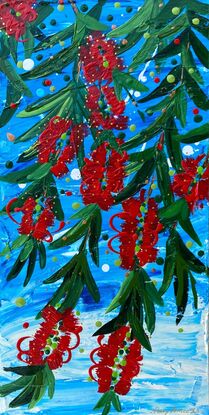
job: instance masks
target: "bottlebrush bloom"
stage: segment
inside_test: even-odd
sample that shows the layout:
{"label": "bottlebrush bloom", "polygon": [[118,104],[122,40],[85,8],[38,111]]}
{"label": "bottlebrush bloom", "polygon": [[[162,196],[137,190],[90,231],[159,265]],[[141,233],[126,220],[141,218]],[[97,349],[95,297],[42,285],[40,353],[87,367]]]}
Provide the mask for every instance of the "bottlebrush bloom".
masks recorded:
{"label": "bottlebrush bloom", "polygon": [[34,0],[20,1],[22,0],[0,0],[0,30],[4,29],[9,36],[14,36],[17,42],[21,36],[25,33],[27,24],[35,20],[38,16],[36,11],[34,8],[36,1]]}
{"label": "bottlebrush bloom", "polygon": [[[128,159],[128,156],[126,152],[119,154],[115,149],[110,149],[107,142],[104,142],[92,152],[91,159],[86,158],[84,159],[85,163],[81,171],[82,181],[80,189],[85,204],[96,203],[104,210],[108,210],[114,203],[114,194],[117,193],[123,189],[123,179],[125,176],[125,164]],[[122,140],[117,140],[118,144],[122,143]]]}
{"label": "bottlebrush bloom", "polygon": [[[44,365],[46,362],[51,370],[55,370],[71,360],[72,355],[71,351],[80,345],[80,340],[79,333],[83,330],[72,310],[68,309],[63,313],[59,312],[52,306],[47,306],[42,312],[42,316],[45,321],[40,324],[40,328],[36,332],[32,340],[29,341],[29,350],[22,350],[22,344],[25,340],[30,338],[30,336],[26,336],[19,339],[17,343],[18,355],[17,354],[18,359],[30,365]],[[71,346],[74,335],[76,339],[76,343]]]}
{"label": "bottlebrush bloom", "polygon": [[112,81],[112,73],[115,68],[121,70],[124,68],[122,59],[117,56],[117,45],[115,41],[111,40],[107,40],[104,35],[99,32],[95,32],[87,37],[86,44],[80,48],[80,59],[82,63],[83,72],[85,77],[88,82],[93,83],[96,81],[107,81],[108,83]]}
{"label": "bottlebrush bloom", "polygon": [[206,157],[205,154],[201,154],[196,159],[192,158],[188,158],[182,161],[182,167],[184,172],[176,174],[174,178],[172,186],[174,193],[179,196],[184,197],[188,204],[191,211],[193,211],[195,206],[200,201],[205,200],[203,199],[209,200],[209,166],[208,162],[200,166],[200,162]]}
{"label": "bottlebrush bloom", "polygon": [[[51,172],[57,177],[61,177],[69,171],[66,163],[70,163],[78,152],[80,146],[84,138],[87,134],[87,128],[85,124],[81,124],[73,125],[71,120],[66,120],[58,116],[56,116],[51,119],[46,128],[42,133],[39,138],[39,150],[38,159],[40,163],[45,163],[50,161],[54,164],[51,168]],[[66,137],[68,141],[63,150],[61,149],[64,143],[62,135],[67,132],[71,128],[69,139],[66,135]]]}
{"label": "bottlebrush bloom", "polygon": [[[118,233],[109,240],[108,245],[109,249],[119,254],[121,259],[121,267],[131,270],[134,266],[137,259],[141,267],[156,260],[158,250],[155,246],[158,240],[158,234],[163,228],[159,221],[157,204],[153,198],[149,198],[147,202],[145,199],[145,190],[141,191],[139,199],[131,198],[122,203],[123,212],[113,215],[110,221],[110,227]],[[115,217],[122,219],[121,230],[119,230],[114,226],[113,221]],[[119,248],[119,252],[112,247],[112,241],[119,238],[120,243]]]}
{"label": "bottlebrush bloom", "polygon": [[[140,368],[140,363],[143,358],[141,354],[141,345],[137,339],[131,340],[130,328],[125,325],[110,335],[107,343],[101,343],[105,336],[98,336],[97,340],[99,345],[100,346],[92,351],[90,357],[93,364],[89,370],[89,376],[98,383],[98,392],[104,393],[112,389],[117,393],[121,395],[127,394],[131,386],[132,379],[139,374]],[[95,360],[95,355],[100,361]]]}
{"label": "bottlebrush bloom", "polygon": [[91,126],[96,128],[101,127],[106,130],[110,130],[114,129],[119,130],[123,130],[127,128],[128,118],[127,116],[122,115],[125,109],[125,101],[119,101],[116,96],[113,88],[107,85],[100,88],[96,86],[90,86],[88,89],[88,93],[86,103],[87,106],[90,111],[90,122]]}
{"label": "bottlebrush bloom", "polygon": [[[16,198],[11,200],[7,205],[6,210],[8,215],[13,221],[19,225],[18,230],[19,234],[30,235],[40,241],[50,242],[54,239],[48,229],[54,225],[54,214],[52,210],[52,204],[51,199],[47,198],[44,205],[36,202],[32,197],[28,197],[28,198],[24,203],[22,207],[16,208],[13,210],[16,212],[20,212],[23,214],[20,223],[16,221],[13,217],[10,212],[11,205],[17,200]],[[63,228],[65,222],[60,222],[60,226],[57,231]]]}

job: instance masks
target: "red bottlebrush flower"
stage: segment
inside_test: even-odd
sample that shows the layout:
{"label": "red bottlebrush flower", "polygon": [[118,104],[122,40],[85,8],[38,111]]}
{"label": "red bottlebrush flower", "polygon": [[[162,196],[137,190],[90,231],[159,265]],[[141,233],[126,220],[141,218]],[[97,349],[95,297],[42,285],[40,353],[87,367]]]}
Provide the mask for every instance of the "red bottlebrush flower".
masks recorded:
{"label": "red bottlebrush flower", "polygon": [[106,86],[99,88],[91,85],[88,89],[88,94],[86,104],[91,113],[90,118],[90,122],[92,126],[96,128],[101,127],[106,130],[110,130],[114,129],[119,130],[123,130],[127,128],[128,118],[127,116],[122,115],[125,109],[125,101],[119,101],[116,96],[113,87]]}
{"label": "red bottlebrush flower", "polygon": [[65,146],[63,150],[58,157],[57,162],[52,166],[51,171],[56,177],[61,177],[66,174],[67,174],[69,170],[67,166],[67,164],[71,162],[77,154],[80,147],[84,139],[87,134],[87,126],[84,124],[73,125],[69,139],[70,143]]}
{"label": "red bottlebrush flower", "polygon": [[27,24],[35,20],[38,16],[36,11],[34,8],[35,0],[27,0],[27,2],[16,0],[10,0],[6,1],[2,0],[0,2],[0,29],[5,30],[8,36],[14,36],[17,42],[21,36],[25,33]]}
{"label": "red bottlebrush flower", "polygon": [[[10,212],[11,205],[18,199],[12,199],[8,204],[6,208],[7,213],[11,220],[12,220],[19,225],[18,230],[19,234],[29,235],[38,240],[50,242],[54,239],[48,229],[54,225],[54,216],[52,203],[50,199],[46,199],[45,204],[41,204],[40,205],[41,201],[37,203],[32,197],[28,197],[28,198],[24,203],[22,207],[16,208],[13,210],[16,212],[20,212],[23,214],[20,223],[15,220]],[[64,227],[65,223],[61,221],[59,228],[57,232]]]}
{"label": "red bottlebrush flower", "polygon": [[[145,199],[145,190],[141,191],[139,200],[131,198],[122,203],[123,208],[123,212],[112,216],[110,223],[111,228],[118,233],[109,240],[108,245],[109,249],[120,254],[121,262],[121,267],[130,270],[134,267],[137,258],[141,266],[145,265],[156,260],[158,250],[155,247],[158,240],[158,234],[163,228],[159,221],[157,211],[157,204],[153,198],[149,198],[147,202]],[[124,221],[121,226],[121,230],[119,230],[114,226],[113,221],[116,216]],[[119,239],[120,243],[118,252],[111,246],[114,239]]]}
{"label": "red bottlebrush flower", "polygon": [[197,157],[196,159],[192,158],[188,158],[182,161],[182,167],[184,171],[175,175],[172,186],[174,192],[179,196],[185,198],[191,211],[193,211],[198,202],[204,200],[209,200],[209,164],[201,166],[200,163],[206,155],[202,154]]}
{"label": "red bottlebrush flower", "polygon": [[133,377],[137,376],[140,370],[140,363],[143,358],[141,354],[141,345],[137,339],[131,340],[130,328],[125,325],[110,335],[107,343],[100,343],[105,336],[99,336],[97,342],[98,340],[99,347],[93,350],[90,355],[93,365],[90,367],[89,372],[90,377],[98,383],[98,392],[104,393],[113,388],[115,392],[121,395],[125,395],[129,391]]}
{"label": "red bottlebrush flower", "polygon": [[70,120],[66,120],[58,116],[54,116],[49,122],[47,126],[43,132],[41,134],[39,138],[39,153],[38,158],[40,163],[44,163],[49,162],[51,154],[53,154],[56,150],[56,145],[58,140],[70,127],[72,123]]}
{"label": "red bottlebrush flower", "polygon": [[115,41],[111,40],[107,40],[104,35],[98,32],[93,32],[95,33],[87,37],[86,45],[80,48],[80,59],[82,63],[83,72],[85,77],[88,82],[93,83],[96,81],[102,81],[112,82],[112,73],[115,68],[121,70],[124,68],[122,59],[117,56],[117,45]]}
{"label": "red bottlebrush flower", "polygon": [[[123,187],[123,179],[125,176],[125,164],[128,159],[128,156],[126,152],[119,154],[113,149],[108,149],[108,143],[105,142],[92,152],[91,159],[84,158],[85,164],[81,171],[82,181],[80,189],[85,204],[96,203],[104,210],[108,210],[114,203],[114,195],[112,194],[119,192]],[[118,144],[123,143],[119,139]]]}
{"label": "red bottlebrush flower", "polygon": [[[18,359],[30,365],[43,365],[47,362],[50,369],[53,370],[58,368],[70,361],[72,355],[71,351],[80,345],[80,340],[79,333],[83,330],[72,310],[68,309],[63,313],[59,312],[52,306],[48,306],[42,311],[42,316],[45,321],[40,324],[40,328],[36,332],[32,340],[29,341],[29,349],[24,351],[21,347],[23,342],[30,337],[29,336],[20,338],[17,343],[18,355],[17,354]],[[71,346],[72,335],[74,335],[76,339],[76,345]]]}

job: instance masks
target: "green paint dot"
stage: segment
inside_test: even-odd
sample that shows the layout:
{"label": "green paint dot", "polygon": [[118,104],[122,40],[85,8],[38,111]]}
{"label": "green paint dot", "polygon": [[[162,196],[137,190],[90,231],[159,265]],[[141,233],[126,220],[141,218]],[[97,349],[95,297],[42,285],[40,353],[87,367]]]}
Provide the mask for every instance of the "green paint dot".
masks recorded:
{"label": "green paint dot", "polygon": [[189,74],[193,74],[195,72],[194,68],[189,68],[189,71],[188,69]]}
{"label": "green paint dot", "polygon": [[135,253],[138,253],[140,250],[140,246],[136,246],[135,249]]}
{"label": "green paint dot", "polygon": [[173,7],[172,10],[172,14],[176,16],[179,15],[181,9],[178,7]]}
{"label": "green paint dot", "polygon": [[181,333],[185,330],[183,328],[179,328],[178,331],[180,333]]}
{"label": "green paint dot", "polygon": [[40,212],[41,210],[41,205],[39,205],[37,204],[35,208],[36,213],[37,212]]}
{"label": "green paint dot", "polygon": [[54,256],[53,255],[52,260],[53,262],[57,262],[58,261],[58,257]]}
{"label": "green paint dot", "polygon": [[166,311],[165,314],[166,316],[170,316],[171,312],[170,314],[170,311]]}
{"label": "green paint dot", "polygon": [[187,241],[186,243],[186,247],[189,248],[191,248],[193,246],[193,242],[191,241]]}
{"label": "green paint dot", "polygon": [[108,68],[109,66],[109,62],[108,61],[104,61],[103,63],[103,67]]}
{"label": "green paint dot", "polygon": [[121,7],[121,3],[119,2],[115,2],[114,5],[115,8],[120,8]]}
{"label": "green paint dot", "polygon": [[120,363],[121,366],[126,366],[127,363],[126,360],[122,360]]}
{"label": "green paint dot", "polygon": [[81,316],[79,315],[81,314],[79,310],[77,310],[76,313],[77,316]]}
{"label": "green paint dot", "polygon": [[175,81],[176,80],[174,75],[171,74],[166,77],[168,78],[166,78],[168,83],[174,83]]}
{"label": "green paint dot", "polygon": [[18,69],[19,68],[23,68],[23,61],[18,61],[17,64]]}
{"label": "green paint dot", "polygon": [[195,25],[199,25],[200,21],[200,19],[198,18],[194,18],[193,20],[192,18],[192,23]]}
{"label": "green paint dot", "polygon": [[121,259],[118,259],[114,261],[114,265],[116,266],[120,266],[121,264]]}
{"label": "green paint dot", "polygon": [[84,353],[85,349],[84,351],[84,348],[80,348],[79,351],[80,353]]}
{"label": "green paint dot", "polygon": [[174,170],[169,170],[169,176],[174,176],[175,172]]}
{"label": "green paint dot", "polygon": [[202,174],[204,170],[202,166],[199,166],[197,169],[198,174]]}
{"label": "green paint dot", "polygon": [[100,321],[96,321],[95,325],[97,326],[95,327],[101,327],[102,326],[102,322]]}
{"label": "green paint dot", "polygon": [[151,189],[154,190],[158,187],[157,186],[154,182],[151,186]]}
{"label": "green paint dot", "polygon": [[136,126],[137,125],[134,124],[130,125],[129,129],[132,133],[133,132],[136,130]]}
{"label": "green paint dot", "polygon": [[151,36],[149,32],[145,32],[143,36],[145,40],[146,39],[149,39]]}

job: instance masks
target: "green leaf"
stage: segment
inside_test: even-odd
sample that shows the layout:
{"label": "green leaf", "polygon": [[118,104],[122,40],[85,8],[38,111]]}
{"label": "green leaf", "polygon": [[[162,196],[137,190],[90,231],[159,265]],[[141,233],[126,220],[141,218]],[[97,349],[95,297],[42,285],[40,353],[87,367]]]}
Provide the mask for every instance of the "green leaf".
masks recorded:
{"label": "green leaf", "polygon": [[100,22],[93,17],[92,17],[87,14],[83,14],[79,12],[76,15],[79,22],[80,22],[88,28],[88,29],[96,31],[106,31],[108,28],[108,26]]}
{"label": "green leaf", "polygon": [[198,259],[186,246],[180,236],[181,235],[178,235],[178,239],[179,253],[185,262],[188,266],[190,270],[196,273],[200,274],[205,272],[206,271],[206,267],[203,262]]}
{"label": "green leaf", "polygon": [[185,144],[192,144],[206,139],[209,138],[209,123],[206,123],[197,128],[191,130],[187,133],[183,135],[178,135],[174,136],[174,139],[176,139]]}
{"label": "green leaf", "polygon": [[15,113],[17,109],[18,105],[16,108],[10,108],[10,104],[13,103],[19,103],[22,95],[20,91],[16,90],[16,88],[14,88],[10,81],[8,81],[7,86],[6,98],[6,102],[3,110],[0,116],[0,128],[7,124]]}
{"label": "green leaf", "polygon": [[126,89],[124,90],[130,89],[134,89],[132,90],[142,92],[146,92],[149,90],[145,85],[129,74],[124,72],[119,71],[116,67],[113,71],[113,78],[115,90],[116,95],[119,101],[122,100],[122,88]]}
{"label": "green leaf", "polygon": [[32,385],[33,379],[32,379],[28,386],[14,399],[9,403],[9,407],[11,408],[15,408],[20,406],[28,404],[31,400],[33,395],[33,387]]}
{"label": "green leaf", "polygon": [[154,284],[147,273],[146,272],[143,268],[140,268],[138,275],[139,280],[141,280],[141,278],[144,282],[144,289],[147,293],[148,296],[152,302],[160,306],[163,306],[164,304],[163,300],[161,297]]}
{"label": "green leaf", "polygon": [[145,0],[144,4],[137,13],[126,22],[120,26],[108,33],[108,37],[120,37],[129,33],[139,28],[142,30],[146,30],[151,12],[152,12],[153,1],[151,0]]}
{"label": "green leaf", "polygon": [[176,324],[179,324],[184,314],[187,305],[188,299],[188,270],[184,263],[182,263],[181,259],[178,255],[177,257],[176,268],[176,275],[177,277],[174,282],[174,288],[176,300],[177,307],[177,311]]}
{"label": "green leaf", "polygon": [[155,159],[153,158],[145,162],[142,166],[137,172],[126,187],[117,195],[115,197],[115,202],[116,204],[120,203],[130,197],[135,195],[145,184],[145,183],[151,176],[154,170],[155,164]]}
{"label": "green leaf", "polygon": [[177,87],[174,101],[175,103],[175,112],[176,116],[179,120],[183,129],[186,125],[187,107],[187,99],[186,92],[184,86],[182,86],[178,88]]}
{"label": "green leaf", "polygon": [[69,276],[70,271],[71,271],[75,268],[76,262],[77,264],[80,260],[80,254],[77,254],[73,256],[73,257],[69,262],[62,267],[51,276],[42,282],[45,284],[50,284],[55,282],[64,277],[68,274]]}
{"label": "green leaf", "polygon": [[107,403],[104,408],[102,412],[102,415],[108,415],[110,411],[111,407],[111,403]]}
{"label": "green leaf", "polygon": [[28,377],[32,376],[41,371],[44,369],[44,365],[34,365],[30,366],[26,366],[12,367],[4,368],[4,371],[9,372],[11,372],[22,376],[26,376]]}
{"label": "green leaf", "polygon": [[[163,96],[166,95],[174,89],[179,82],[181,78],[181,67],[182,66],[178,65],[169,72],[167,76],[163,80],[158,87],[154,90],[148,95],[146,97],[142,98],[137,102],[141,103],[144,103],[149,101]],[[173,75],[175,77],[175,81],[174,83],[170,83],[166,80],[169,75]]]}
{"label": "green leaf", "polygon": [[97,266],[99,266],[99,241],[102,229],[102,217],[100,209],[97,209],[96,213],[93,216],[90,224],[89,237],[88,243],[89,247],[89,251],[91,255],[92,259]]}
{"label": "green leaf", "polygon": [[30,30],[30,29],[27,25],[26,27],[26,31],[22,37],[22,38],[24,41],[23,46],[24,44],[24,58],[26,59],[30,58],[33,52],[34,44],[34,37]]}
{"label": "green leaf", "polygon": [[32,238],[28,240],[25,244],[20,254],[20,262],[25,262],[28,258],[32,251],[34,247],[34,241]]}
{"label": "green leaf", "polygon": [[205,67],[208,69],[209,69],[209,52],[205,46],[203,44],[197,37],[192,30],[191,32],[190,30],[190,41],[194,51],[199,60],[203,65]]}
{"label": "green leaf", "polygon": [[93,336],[99,336],[97,335],[107,334],[111,333],[115,331],[127,323],[127,314],[122,312],[120,312],[118,316],[114,318],[105,324],[94,333]]}
{"label": "green leaf", "polygon": [[100,294],[97,286],[93,277],[87,261],[86,255],[82,255],[80,260],[82,273],[82,278],[84,283],[85,283],[88,290],[94,301],[98,303],[100,300]]}
{"label": "green leaf", "polygon": [[22,376],[16,380],[5,385],[0,386],[0,397],[4,397],[12,393],[25,387],[31,379],[31,376],[30,378],[25,376]]}
{"label": "green leaf", "polygon": [[30,181],[39,180],[46,176],[49,172],[52,166],[50,162],[48,163],[38,164],[38,162],[33,172],[28,175],[27,178]]}
{"label": "green leaf", "polygon": [[9,281],[16,278],[21,271],[24,266],[26,261],[20,261],[20,257],[21,253],[20,253],[14,264],[10,270],[10,271],[7,276],[7,281]]}
{"label": "green leaf", "polygon": [[174,200],[172,191],[171,187],[171,183],[169,173],[169,169],[166,155],[164,151],[157,151],[156,156],[156,170],[158,186],[165,206],[169,206],[173,201]]}
{"label": "green leaf", "polygon": [[27,235],[19,235],[19,236],[12,244],[11,249],[14,250],[19,248],[28,240],[29,236]]}
{"label": "green leaf", "polygon": [[193,226],[189,218],[185,220],[181,219],[179,219],[179,223],[182,228],[199,246],[202,246],[202,244],[196,232],[195,231]]}
{"label": "green leaf", "polygon": [[85,219],[89,217],[90,215],[94,214],[97,209],[98,211],[98,206],[95,204],[93,203],[86,206],[79,211],[74,214],[70,217],[71,220],[78,219]]}
{"label": "green leaf", "polygon": [[54,8],[47,3],[43,3],[45,4],[40,4],[36,9],[36,10],[38,14],[37,19],[30,23],[31,27],[36,26],[37,26],[44,20],[52,13],[53,13],[54,9]]}
{"label": "green leaf", "polygon": [[20,155],[18,158],[17,162],[26,162],[31,160],[38,156],[39,141],[38,140],[33,144],[21,154]]}
{"label": "green leaf", "polygon": [[166,254],[163,273],[163,279],[162,284],[159,290],[159,294],[162,295],[167,291],[172,281],[175,270],[177,252],[178,242],[177,234],[175,230],[171,230],[170,235],[167,240],[166,245]]}
{"label": "green leaf", "polygon": [[176,135],[178,133],[175,122],[173,118],[170,118],[167,123],[166,125],[165,132],[165,138],[166,146],[169,158],[172,165],[177,172],[181,172],[183,170],[182,167],[182,154],[180,142]]}
{"label": "green leaf", "polygon": [[122,305],[126,302],[132,291],[132,289],[135,283],[135,274],[134,272],[130,272],[128,277],[125,277],[125,278],[121,286],[119,291],[115,297],[113,299],[107,309],[106,312],[107,313],[111,312],[113,310],[118,307]]}
{"label": "green leaf", "polygon": [[117,394],[113,391],[112,394],[112,403],[116,411],[121,412],[122,410],[121,404],[119,398]]}
{"label": "green leaf", "polygon": [[60,200],[59,195],[53,175],[50,173],[44,178],[45,184],[45,185],[47,188],[47,197],[51,198],[52,200],[52,209],[55,216],[57,220],[62,221],[64,220],[64,213]]}
{"label": "green leaf", "polygon": [[160,219],[163,223],[168,224],[172,223],[179,219],[182,220],[186,220],[189,216],[189,210],[188,205],[185,199],[183,198],[172,203],[168,206],[164,208],[159,209],[158,213]]}
{"label": "green leaf", "polygon": [[55,107],[57,108],[58,105],[63,104],[69,96],[70,91],[68,91],[64,93],[60,95],[60,93],[57,97],[53,95],[52,97],[55,99],[48,100],[50,101],[46,103],[36,109],[32,109],[29,106],[30,110],[26,109],[18,113],[17,116],[19,118],[27,118],[39,115],[48,111],[49,111]]}
{"label": "green leaf", "polygon": [[152,350],[152,348],[149,339],[142,326],[137,316],[135,315],[130,315],[129,318],[129,322],[132,329],[134,335],[144,348],[151,352]]}
{"label": "green leaf", "polygon": [[70,245],[79,240],[87,231],[90,225],[91,219],[90,217],[89,219],[80,221],[64,234],[59,238],[50,244],[49,249],[58,249],[58,248]]}
{"label": "green leaf", "polygon": [[133,70],[137,69],[141,64],[146,62],[147,61],[152,59],[153,57],[153,55],[158,45],[159,41],[157,37],[152,35],[151,36],[151,37],[145,41],[144,45],[143,45],[133,58],[133,60],[129,66],[130,69]]}
{"label": "green leaf", "polygon": [[190,0],[188,4],[189,9],[193,11],[204,15],[204,14],[208,14],[208,4],[206,3],[194,0]]}
{"label": "green leaf", "polygon": [[34,377],[34,382],[33,395],[29,404],[28,407],[30,409],[34,408],[39,401],[41,400],[45,393],[47,386],[48,385],[44,383],[44,372],[38,372]]}
{"label": "green leaf", "polygon": [[157,31],[158,37],[161,39],[165,38],[169,36],[169,37],[188,27],[189,27],[189,22],[187,13],[184,13],[172,20],[171,23],[165,25],[161,30]]}
{"label": "green leaf", "polygon": [[25,278],[23,286],[26,287],[29,282],[32,276],[33,272],[35,268],[37,253],[37,248],[38,247],[34,246],[29,256],[29,258],[27,270],[26,278]]}
{"label": "green leaf", "polygon": [[145,312],[145,320],[147,327],[147,329],[151,335],[154,332],[155,328],[155,323],[156,319],[155,312],[155,308],[153,303],[148,296],[146,292],[143,292],[143,300]]}
{"label": "green leaf", "polygon": [[200,22],[198,26],[197,24],[195,27],[195,31],[196,30],[208,39],[209,39],[208,21],[208,19],[207,18],[196,13],[188,13],[190,22],[191,25],[192,23],[193,18],[198,18]]}
{"label": "green leaf", "polygon": [[97,403],[94,408],[94,410],[99,409],[100,409],[106,405],[110,400],[110,398],[111,392],[109,391],[107,392],[105,392],[102,396]]}
{"label": "green leaf", "polygon": [[0,176],[0,181],[11,183],[26,183],[30,181],[32,181],[27,177],[31,174],[39,167],[37,162],[37,165],[32,165],[24,169],[11,172],[6,175],[2,176]]}
{"label": "green leaf", "polygon": [[20,92],[24,95],[31,97],[32,95],[31,91],[28,88],[15,69],[9,61],[5,59],[0,59],[0,71],[3,72],[10,82],[14,89],[15,89]]}
{"label": "green leaf", "polygon": [[69,308],[74,309],[82,293],[84,286],[80,273],[81,274],[82,271],[80,265],[78,264],[73,271],[69,282],[67,288],[66,292],[66,296],[60,308],[59,309],[60,312],[64,312],[65,310]]}
{"label": "green leaf", "polygon": [[133,153],[132,152],[129,156],[129,160],[132,162],[144,163],[145,162],[149,160],[154,157],[155,152],[155,148],[154,146],[152,147],[147,149],[139,152]]}
{"label": "green leaf", "polygon": [[191,51],[191,48],[189,48],[184,44],[182,44],[181,53],[182,67],[187,71],[191,70],[190,71],[191,73],[191,77],[197,82],[201,84],[204,84],[204,82],[201,74],[197,67],[195,60]]}
{"label": "green leaf", "polygon": [[197,309],[198,309],[198,297],[196,287],[196,281],[192,274],[189,272],[190,281],[193,295],[194,303],[194,308]]}
{"label": "green leaf", "polygon": [[45,246],[41,240],[38,244],[39,258],[39,262],[41,270],[42,269],[44,269],[46,265],[46,251]]}
{"label": "green leaf", "polygon": [[184,79],[188,94],[194,103],[195,105],[204,110],[208,110],[209,108],[209,101],[206,95],[201,88],[200,88],[198,84],[187,71],[184,71]]}
{"label": "green leaf", "polygon": [[48,364],[46,364],[44,370],[44,374],[46,377],[48,388],[48,395],[50,399],[52,399],[54,394],[55,386],[55,378],[53,372],[49,367]]}

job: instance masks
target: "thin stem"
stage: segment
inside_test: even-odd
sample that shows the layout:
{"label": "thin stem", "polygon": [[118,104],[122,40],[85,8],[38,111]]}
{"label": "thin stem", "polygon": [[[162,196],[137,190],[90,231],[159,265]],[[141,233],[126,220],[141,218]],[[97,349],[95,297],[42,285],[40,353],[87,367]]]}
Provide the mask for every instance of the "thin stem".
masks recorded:
{"label": "thin stem", "polygon": [[76,5],[76,1],[74,0],[68,0],[75,14],[79,13],[78,12],[78,9]]}

